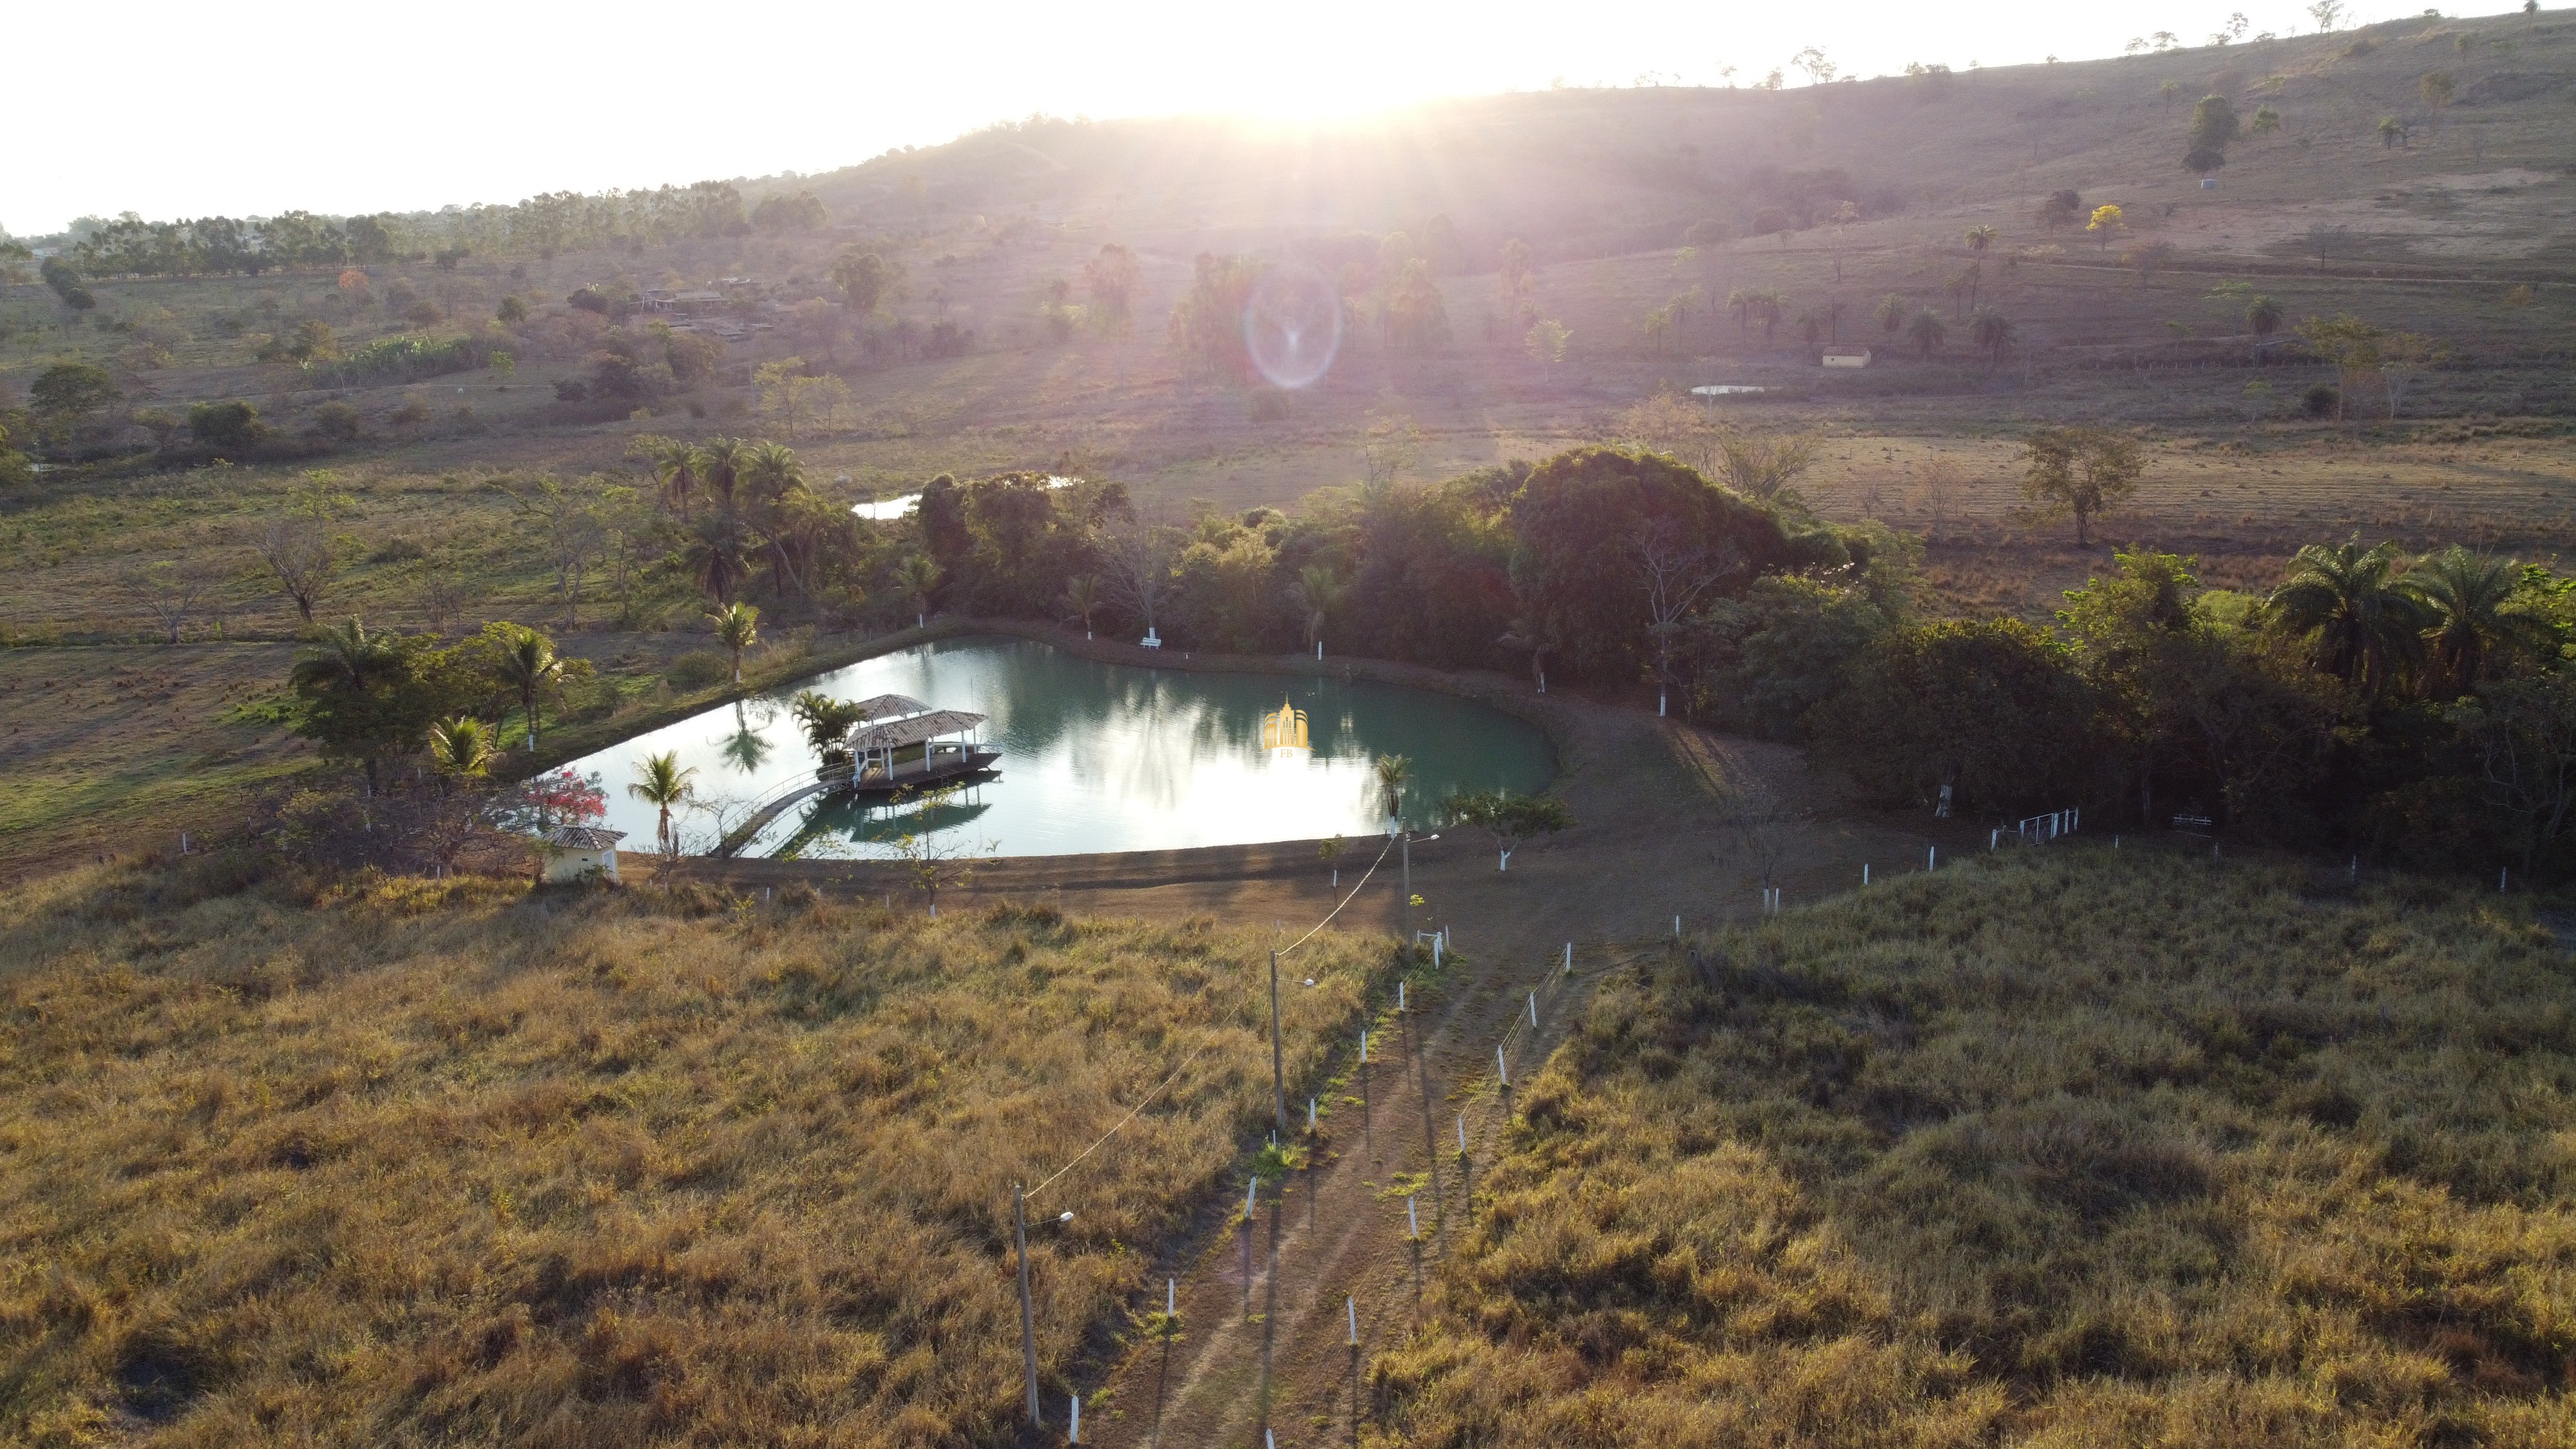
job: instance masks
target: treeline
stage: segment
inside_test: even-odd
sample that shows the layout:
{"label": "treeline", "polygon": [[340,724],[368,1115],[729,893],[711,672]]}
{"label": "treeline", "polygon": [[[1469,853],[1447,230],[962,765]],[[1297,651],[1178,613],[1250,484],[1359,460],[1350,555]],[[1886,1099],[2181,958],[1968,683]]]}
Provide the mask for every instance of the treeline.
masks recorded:
{"label": "treeline", "polygon": [[74,265],[91,277],[141,277],[261,273],[274,270],[374,265],[404,259],[452,265],[470,255],[552,255],[563,251],[636,247],[678,240],[748,234],[758,221],[775,229],[800,230],[821,224],[821,206],[808,194],[770,200],[748,216],[740,192],[729,182],[705,181],[682,187],[595,193],[553,192],[510,205],[459,207],[432,213],[382,213],[338,219],[296,210],[265,218],[208,217],[151,222],[130,211],[109,221],[84,223],[70,252]]}
{"label": "treeline", "polygon": [[[1653,688],[1666,709],[1732,732],[1806,743],[1884,802],[1993,821],[2080,805],[2106,824],[2200,822],[2233,835],[2423,862],[2558,870],[2576,800],[2576,578],[2454,547],[2418,557],[2357,541],[2304,548],[2278,587],[2260,596],[2203,589],[2189,559],[2143,548],[2117,554],[2115,571],[2069,593],[2055,620],[1921,618],[1913,584],[1918,542],[1874,523],[1841,527],[1813,516],[1788,484],[1804,455],[1797,439],[1731,433],[1712,442],[1709,468],[1741,483],[1730,489],[1665,454],[1593,446],[1423,485],[1326,490],[1298,517],[1263,508],[1166,525],[1142,516],[1119,483],[1022,472],[977,479],[933,478],[909,517],[871,523],[810,487],[794,451],[770,441],[639,439],[650,488],[600,478],[508,484],[575,618],[588,574],[612,576],[630,621],[664,617],[683,599],[717,620],[758,599],[781,615],[896,628],[937,612],[1052,619],[1191,651],[1367,655],[1444,667],[1525,670],[1534,687]],[[2066,508],[2054,469],[2071,432],[2031,440],[2032,496]]]}
{"label": "treeline", "polygon": [[[1886,802],[1996,819],[2084,804],[2100,819],[2169,826],[2177,815],[2238,835],[2445,865],[2471,859],[2556,870],[2576,808],[2576,579],[2453,547],[2418,557],[2357,542],[2305,548],[2279,587],[2260,597],[2203,589],[2189,559],[2142,548],[2117,555],[2117,571],[2071,593],[2055,621],[1919,618],[1913,584],[1915,541],[1875,525],[1842,528],[1817,519],[1761,469],[1795,441],[1732,437],[1715,466],[1750,477],[1756,501],[1664,456],[1595,447],[1425,485],[1327,493],[1298,518],[1265,509],[1152,528],[1101,485],[1051,488],[1034,475],[931,483],[911,524],[920,555],[898,527],[876,545],[904,613],[937,609],[1071,619],[1188,648],[1257,653],[1329,649],[1435,665],[1525,669],[1533,680],[1658,689],[1669,707],[1725,729],[1810,744]],[[2056,454],[2039,438],[2029,460],[2044,473]]]}

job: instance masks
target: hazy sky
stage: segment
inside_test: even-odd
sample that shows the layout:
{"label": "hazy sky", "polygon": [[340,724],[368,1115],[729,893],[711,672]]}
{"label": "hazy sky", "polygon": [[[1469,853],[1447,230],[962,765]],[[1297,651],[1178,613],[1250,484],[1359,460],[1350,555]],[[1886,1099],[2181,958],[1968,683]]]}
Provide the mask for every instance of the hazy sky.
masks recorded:
{"label": "hazy sky", "polygon": [[[2116,55],[2130,37],[2164,27],[2199,45],[2241,4],[2254,32],[2312,30],[2300,0],[2183,0],[2153,8],[1998,0],[1965,8],[1902,0],[1850,0],[1838,6],[1590,3],[1441,5],[1320,0],[1274,7],[1168,0],[889,6],[785,0],[755,6],[466,1],[404,6],[288,0],[234,7],[143,0],[126,6],[26,5],[9,24],[8,156],[0,168],[0,226],[22,235],[52,232],[80,213],[263,214],[296,207],[335,214],[514,200],[530,194],[837,168],[900,145],[929,145],[1005,117],[1244,111],[1293,117],[1361,114],[1434,96],[1632,81],[1643,73],[1713,84],[1727,65],[1749,82],[1811,44],[1860,77],[1899,70],[1909,61],[1995,65]],[[2364,0],[2362,21],[2421,9]]]}

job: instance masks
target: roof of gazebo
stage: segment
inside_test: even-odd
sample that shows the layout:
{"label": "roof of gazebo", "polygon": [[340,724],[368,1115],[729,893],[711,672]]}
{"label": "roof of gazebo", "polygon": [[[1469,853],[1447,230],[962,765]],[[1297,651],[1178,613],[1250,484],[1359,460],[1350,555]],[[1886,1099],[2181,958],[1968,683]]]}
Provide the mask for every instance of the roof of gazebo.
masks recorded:
{"label": "roof of gazebo", "polygon": [[986,715],[957,710],[937,710],[858,729],[849,738],[850,748],[859,751],[901,748],[924,743],[936,737],[966,731],[984,722]]}
{"label": "roof of gazebo", "polygon": [[931,708],[926,703],[901,694],[889,693],[856,702],[853,707],[870,720],[886,720],[896,717],[921,714]]}

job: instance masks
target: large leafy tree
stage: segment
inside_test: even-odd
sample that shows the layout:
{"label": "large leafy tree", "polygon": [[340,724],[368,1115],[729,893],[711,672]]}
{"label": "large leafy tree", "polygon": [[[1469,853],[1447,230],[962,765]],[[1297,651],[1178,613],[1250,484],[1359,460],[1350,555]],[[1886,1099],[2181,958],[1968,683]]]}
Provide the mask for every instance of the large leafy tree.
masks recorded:
{"label": "large leafy tree", "polygon": [[1933,801],[1946,785],[1959,808],[2046,809],[2077,803],[2097,776],[2093,697],[2064,645],[2032,624],[2014,619],[1942,622],[1897,632],[1853,663],[1843,688],[1813,712],[1810,723],[1820,752],[1882,798],[1910,804]]}
{"label": "large leafy tree", "polygon": [[1101,332],[1112,337],[1125,336],[1132,326],[1135,300],[1142,272],[1135,253],[1122,243],[1106,242],[1083,269],[1084,284],[1091,303],[1090,319]]}
{"label": "large leafy tree", "polygon": [[28,397],[34,415],[49,429],[67,432],[116,402],[122,396],[112,375],[104,368],[84,361],[57,362],[40,371],[29,387]]}
{"label": "large leafy tree", "polygon": [[1448,667],[1480,667],[1499,663],[1499,645],[1516,613],[1510,573],[1513,542],[1506,501],[1528,476],[1529,464],[1490,469],[1432,487],[1384,487],[1365,496],[1354,519],[1356,540],[1364,541],[1340,611],[1340,633],[1352,650]]}
{"label": "large leafy tree", "polygon": [[2024,495],[2055,515],[2072,517],[2076,525],[2078,547],[2089,547],[2089,524],[2095,516],[2118,507],[2133,493],[2145,466],[2144,452],[2133,437],[2106,428],[2081,426],[2036,428],[2024,441]]}
{"label": "large leafy tree", "polygon": [[297,731],[317,743],[328,757],[359,762],[373,788],[383,759],[421,746],[432,722],[461,714],[488,691],[488,677],[472,650],[440,647],[434,636],[403,636],[369,629],[354,615],[343,625],[313,629],[292,665],[288,682],[302,704]]}
{"label": "large leafy tree", "polygon": [[2402,556],[2393,542],[2365,548],[2354,538],[2338,545],[2309,544],[2295,554],[2289,575],[2262,603],[2263,621],[2282,634],[2310,642],[2314,663],[2353,685],[2367,701],[2379,699],[2400,683],[2422,658],[2423,633],[2432,613],[2413,590],[2399,584],[2397,569]]}
{"label": "large leafy tree", "polygon": [[873,312],[899,278],[900,268],[874,251],[854,248],[844,250],[834,261],[831,271],[832,283],[842,291],[847,308],[863,316]]}
{"label": "large leafy tree", "polygon": [[1710,483],[1688,468],[1658,455],[1595,447],[1562,454],[1533,469],[1509,503],[1514,542],[1510,573],[1519,618],[1533,637],[1546,639],[1560,658],[1585,677],[1624,682],[1642,677],[1654,645],[1647,628],[1653,616],[1648,579],[1631,563],[1635,540],[1660,527],[1676,548],[1694,551],[1726,579],[1740,578],[1790,562],[1795,550],[1772,511]]}
{"label": "large leafy tree", "polygon": [[2194,107],[2183,168],[2205,176],[2222,168],[2225,163],[2224,148],[2240,135],[2241,121],[2224,95],[2211,94],[2200,99]]}

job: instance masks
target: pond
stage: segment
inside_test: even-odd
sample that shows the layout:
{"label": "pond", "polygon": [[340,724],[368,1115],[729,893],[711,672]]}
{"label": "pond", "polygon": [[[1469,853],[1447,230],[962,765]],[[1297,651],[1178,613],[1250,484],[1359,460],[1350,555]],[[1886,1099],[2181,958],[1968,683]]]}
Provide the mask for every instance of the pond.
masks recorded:
{"label": "pond", "polygon": [[[655,813],[625,791],[643,757],[670,750],[695,771],[701,806],[682,817],[684,849],[705,851],[754,803],[813,779],[817,759],[788,707],[804,687],[849,701],[889,693],[989,716],[980,738],[1003,752],[997,770],[964,787],[928,819],[917,803],[839,795],[799,801],[735,853],[785,858],[880,858],[896,835],[917,830],[984,855],[1025,856],[1145,850],[1349,836],[1356,854],[1384,827],[1373,767],[1379,756],[1404,755],[1413,762],[1404,815],[1416,826],[1431,826],[1438,801],[1456,787],[1540,792],[1553,776],[1553,751],[1535,726],[1485,705],[1434,692],[1362,681],[1166,670],[1097,663],[1033,641],[984,636],[933,643],[869,660],[673,724],[573,762],[607,789],[608,826],[627,832],[628,848],[652,850]],[[1307,715],[1310,753],[1265,751],[1261,720],[1286,702]]]}
{"label": "pond", "polygon": [[[912,491],[889,498],[877,498],[865,503],[853,505],[851,512],[860,518],[876,521],[894,521],[910,516],[917,507],[922,496],[920,491]],[[1048,483],[1049,488],[1064,488],[1076,480],[1067,477],[1050,475]],[[843,475],[840,481],[847,483],[847,475]]]}

